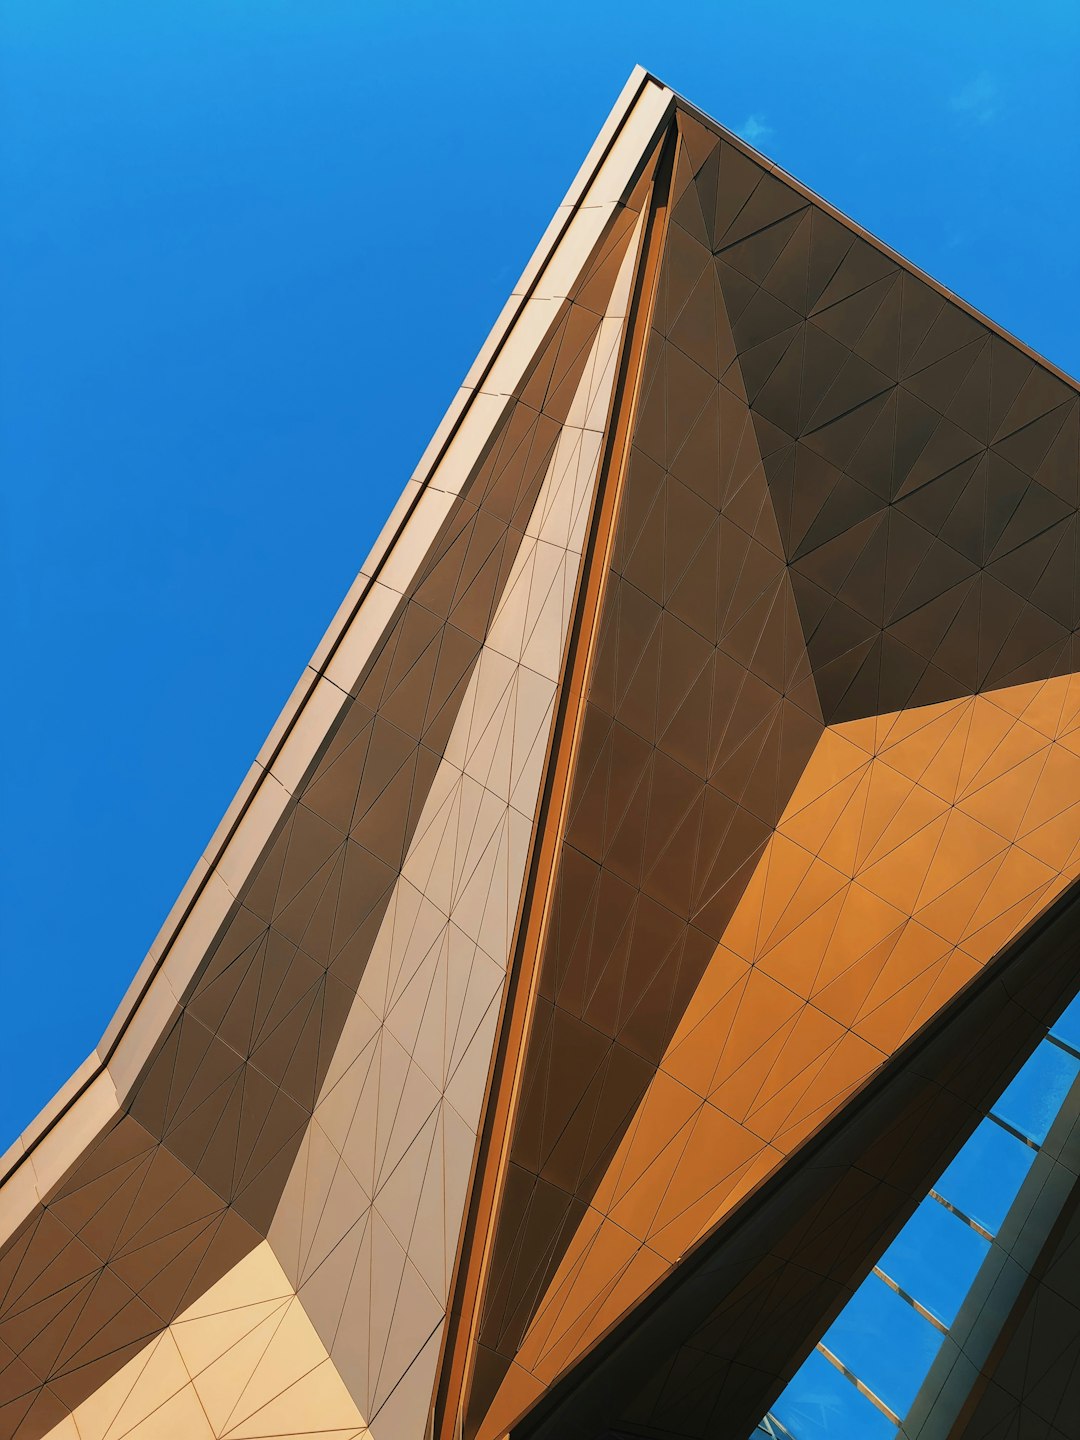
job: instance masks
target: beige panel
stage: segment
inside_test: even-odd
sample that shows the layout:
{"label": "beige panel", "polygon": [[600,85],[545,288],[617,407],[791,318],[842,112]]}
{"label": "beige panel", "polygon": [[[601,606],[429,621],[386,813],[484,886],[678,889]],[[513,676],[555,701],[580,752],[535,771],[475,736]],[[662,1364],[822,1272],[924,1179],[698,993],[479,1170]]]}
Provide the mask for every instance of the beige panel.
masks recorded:
{"label": "beige panel", "polygon": [[393,1434],[420,1434],[430,1399],[441,1331],[562,660],[637,251],[635,231],[575,395],[427,800],[269,1236],[341,1371],[378,1435],[392,1435],[381,1419],[383,1407],[393,1395]]}
{"label": "beige panel", "polygon": [[[568,287],[562,254],[570,256],[570,269],[586,260],[592,246],[584,238],[587,233],[594,239],[603,231],[594,227],[599,214],[591,216],[579,233],[573,229],[579,210],[604,211],[603,223],[610,217],[612,207],[624,200],[633,169],[658,131],[674,93],[637,65],[515,286],[491,334],[463,382],[467,392],[477,387],[501,340],[525,298],[534,295],[548,299],[567,295]],[[602,168],[601,163],[609,150],[615,150],[615,163]],[[433,453],[438,434],[428,452]]]}
{"label": "beige panel", "polygon": [[48,1433],[48,1440],[215,1440],[275,1440],[287,1436],[335,1436],[339,1440],[359,1440],[370,1433],[270,1247],[265,1242],[250,1253]]}
{"label": "beige panel", "polygon": [[116,1090],[109,1071],[97,1075],[82,1093],[80,1103],[65,1111],[23,1159],[19,1168],[0,1191],[0,1236],[12,1233],[48,1194],[70,1166],[72,1155],[77,1155],[93,1141],[115,1115],[117,1110]]}

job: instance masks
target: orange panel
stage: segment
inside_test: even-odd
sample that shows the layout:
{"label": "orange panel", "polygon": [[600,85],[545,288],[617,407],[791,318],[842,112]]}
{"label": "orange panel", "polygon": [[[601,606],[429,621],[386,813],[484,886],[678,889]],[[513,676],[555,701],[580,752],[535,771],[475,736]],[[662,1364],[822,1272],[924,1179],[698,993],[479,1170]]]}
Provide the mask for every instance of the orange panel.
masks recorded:
{"label": "orange panel", "polygon": [[[1075,829],[1062,820],[1080,808],[1080,757],[1045,733],[1078,713],[1078,677],[1067,677],[996,692],[829,727],[820,738],[620,1145],[522,1343],[517,1359],[547,1385],[591,1345],[614,1318],[615,1297],[627,1307],[672,1263],[829,1117],[1080,871]],[[1040,853],[1023,843],[1030,832]]]}

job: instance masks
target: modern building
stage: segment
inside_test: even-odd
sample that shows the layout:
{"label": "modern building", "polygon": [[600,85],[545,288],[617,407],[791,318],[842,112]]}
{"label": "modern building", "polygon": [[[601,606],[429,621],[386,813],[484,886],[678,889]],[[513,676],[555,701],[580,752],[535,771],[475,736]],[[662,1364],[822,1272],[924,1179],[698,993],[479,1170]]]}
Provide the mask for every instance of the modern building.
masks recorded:
{"label": "modern building", "polygon": [[1076,912],[1080,855],[1080,395],[1070,381],[641,70],[634,74],[97,1050],[7,1156],[0,1200],[0,1435],[25,1440],[360,1440],[647,1437],[1076,1440],[1080,1433],[1080,1011]]}

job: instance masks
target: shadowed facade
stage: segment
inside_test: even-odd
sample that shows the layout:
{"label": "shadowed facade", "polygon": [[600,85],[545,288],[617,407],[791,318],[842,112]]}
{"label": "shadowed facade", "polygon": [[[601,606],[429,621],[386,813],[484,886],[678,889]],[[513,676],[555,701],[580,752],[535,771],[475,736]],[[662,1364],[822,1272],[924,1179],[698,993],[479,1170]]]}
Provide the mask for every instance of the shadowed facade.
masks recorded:
{"label": "shadowed facade", "polygon": [[[1080,985],[1071,939],[1080,854],[1080,396],[1069,382],[642,72],[636,72],[96,1054],[9,1155],[0,1200],[0,1434],[92,1440],[163,1436],[496,1440],[521,1435],[748,1436]],[[998,1392],[1017,1390],[1015,1353],[1068,1278],[1075,1204],[1068,1203],[982,1358],[967,1404],[911,1435],[1006,1436]]]}

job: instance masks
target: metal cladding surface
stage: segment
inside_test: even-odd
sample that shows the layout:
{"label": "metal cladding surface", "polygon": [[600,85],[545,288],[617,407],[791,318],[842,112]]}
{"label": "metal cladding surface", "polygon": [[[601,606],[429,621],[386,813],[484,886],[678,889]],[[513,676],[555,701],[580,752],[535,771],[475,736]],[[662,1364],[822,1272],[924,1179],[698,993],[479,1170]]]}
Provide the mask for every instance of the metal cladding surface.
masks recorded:
{"label": "metal cladding surface", "polygon": [[[1080,400],[1076,387],[641,71],[637,70],[99,1049],[9,1154],[0,1195],[0,1437],[492,1440],[521,1435],[748,1436],[1080,986],[1070,940],[1080,861]],[[983,1309],[960,1401],[915,1408],[896,1434],[945,1437],[1061,1436],[1080,1361],[1073,1199],[1031,1240],[1028,1284]]]}

